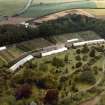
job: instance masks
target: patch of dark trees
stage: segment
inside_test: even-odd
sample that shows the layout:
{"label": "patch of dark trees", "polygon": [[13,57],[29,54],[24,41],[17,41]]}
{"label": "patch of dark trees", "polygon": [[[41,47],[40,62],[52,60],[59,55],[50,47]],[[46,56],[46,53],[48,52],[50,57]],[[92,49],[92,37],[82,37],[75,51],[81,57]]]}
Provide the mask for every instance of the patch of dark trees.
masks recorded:
{"label": "patch of dark trees", "polygon": [[104,33],[105,35],[105,20],[98,19],[87,17],[88,16],[79,15],[73,14],[75,15],[66,15],[65,17],[59,18],[59,19],[46,22],[42,23],[39,27],[35,28],[30,28],[32,27],[25,28],[25,26],[17,25],[4,25],[0,26],[0,46],[14,44],[14,43],[18,43],[24,41],[30,40],[34,38],[37,38],[42,37],[48,39],[52,40],[51,39],[52,35],[58,35],[66,33],[70,33],[84,31],[90,30],[94,31],[100,35],[100,36],[104,38],[105,37]]}

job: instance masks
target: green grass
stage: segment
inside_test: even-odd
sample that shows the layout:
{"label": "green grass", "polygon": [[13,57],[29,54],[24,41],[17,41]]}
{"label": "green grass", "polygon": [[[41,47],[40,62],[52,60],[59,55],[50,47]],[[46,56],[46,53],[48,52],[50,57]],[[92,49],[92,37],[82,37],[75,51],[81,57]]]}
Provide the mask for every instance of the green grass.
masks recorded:
{"label": "green grass", "polygon": [[23,10],[23,8],[25,5],[27,0],[0,0],[0,15],[4,15],[2,16],[8,15],[12,15],[18,11],[20,11],[22,8]]}
{"label": "green grass", "polygon": [[[85,0],[79,0],[76,2],[66,3],[67,1],[63,0],[42,0],[44,1],[40,0],[34,0],[32,4],[28,10],[28,11],[23,14],[22,16],[31,17],[37,17],[49,14],[51,13],[60,11],[68,9],[77,8],[88,8],[86,9],[93,8],[104,8],[105,6],[105,2],[103,1],[98,1],[98,2],[95,0],[96,1],[89,0],[91,1]],[[27,0],[5,0],[7,1],[3,0],[0,0],[0,15],[4,15],[2,16],[8,15],[12,15],[24,8],[24,7],[26,4]],[[40,2],[44,3],[46,4],[39,5]],[[69,1],[68,2],[72,1],[76,1],[74,0],[67,0]]]}
{"label": "green grass", "polygon": [[87,8],[85,9],[94,8],[105,8],[105,1],[97,1],[99,2],[95,1],[90,1],[92,0],[89,1],[85,0],[81,1],[83,0],[75,2],[67,3],[58,3],[60,4],[56,3],[50,3],[46,4],[47,2],[46,3],[41,5],[36,3],[33,3],[31,7],[30,5],[30,8],[21,16],[32,17],[38,17],[49,14],[60,11],[70,9],[75,9],[73,8],[77,9],[80,8],[78,9]]}
{"label": "green grass", "polygon": [[38,17],[49,14],[60,11],[69,9],[78,8],[97,8],[95,3],[90,1],[79,1],[81,2],[67,3],[61,3],[57,4],[59,3],[44,4],[41,5],[39,4],[32,5],[22,16],[31,17]]}

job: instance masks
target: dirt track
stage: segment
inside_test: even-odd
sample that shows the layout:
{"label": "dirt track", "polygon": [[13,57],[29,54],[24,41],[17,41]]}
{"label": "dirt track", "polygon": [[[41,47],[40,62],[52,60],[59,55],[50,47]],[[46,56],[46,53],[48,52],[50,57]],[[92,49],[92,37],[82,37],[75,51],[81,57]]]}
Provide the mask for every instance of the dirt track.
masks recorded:
{"label": "dirt track", "polygon": [[98,96],[94,98],[84,102],[79,105],[95,105],[99,102],[100,98],[100,96],[99,98]]}

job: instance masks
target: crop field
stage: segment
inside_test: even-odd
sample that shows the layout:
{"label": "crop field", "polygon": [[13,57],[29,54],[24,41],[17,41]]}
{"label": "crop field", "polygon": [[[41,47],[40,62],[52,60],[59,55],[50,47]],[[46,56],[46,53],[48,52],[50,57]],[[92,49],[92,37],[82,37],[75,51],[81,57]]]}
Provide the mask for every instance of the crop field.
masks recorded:
{"label": "crop field", "polygon": [[[105,8],[105,1],[103,0],[42,0],[44,1],[40,0],[33,0],[33,2],[30,7],[22,16],[33,17],[37,17],[49,14],[51,13],[60,11],[68,9],[77,8],[81,9],[82,8],[88,8],[86,9],[93,8]],[[22,10],[25,6],[28,0],[5,0],[7,1],[3,0],[0,0],[0,15],[3,16],[9,15],[9,16],[14,14]]]}
{"label": "crop field", "polygon": [[85,1],[83,0],[33,0],[33,4],[46,3],[61,3],[68,2],[81,1]]}
{"label": "crop field", "polygon": [[38,17],[49,14],[60,11],[70,9],[75,9],[73,8],[77,9],[80,8],[78,9],[85,8],[87,9],[92,8],[105,8],[105,1],[97,1],[99,2],[95,1],[94,2],[92,1],[78,1],[74,2],[70,2],[66,3],[68,2],[63,3],[59,3],[59,5],[58,7],[58,3],[47,3],[37,4],[33,3],[30,7],[22,16],[31,17]]}
{"label": "crop field", "polygon": [[[3,16],[12,15],[19,11],[23,9],[26,4],[28,0],[0,0],[0,15]],[[33,4],[37,4],[41,2],[48,3],[54,3],[63,2],[76,1],[74,0],[66,0],[68,1],[62,0],[33,0]]]}
{"label": "crop field", "polygon": [[25,5],[27,0],[0,0],[0,15],[4,15],[2,16],[8,15],[12,15],[18,11],[20,11]]}
{"label": "crop field", "polygon": [[105,18],[105,9],[82,9],[89,13],[99,18]]}

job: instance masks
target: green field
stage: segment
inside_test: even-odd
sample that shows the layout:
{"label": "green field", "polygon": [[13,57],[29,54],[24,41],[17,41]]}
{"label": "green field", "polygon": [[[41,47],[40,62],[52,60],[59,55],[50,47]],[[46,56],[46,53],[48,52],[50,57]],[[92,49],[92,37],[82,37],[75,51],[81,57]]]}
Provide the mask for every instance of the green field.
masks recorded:
{"label": "green field", "polygon": [[[55,12],[61,11],[66,9],[79,8],[104,8],[105,6],[105,1],[101,1],[91,0],[87,1],[89,0],[79,0],[75,2],[71,2],[71,1],[75,1],[76,0],[66,0],[68,1],[62,0],[42,0],[44,1],[40,0],[34,0],[31,6],[30,7],[22,16],[32,17],[36,17],[45,15]],[[19,1],[11,0],[0,0],[0,15],[4,15],[2,16],[8,15],[12,15],[23,9],[26,4],[27,0],[17,0]],[[41,3],[43,4],[40,4]]]}
{"label": "green field", "polygon": [[78,2],[64,3],[59,3],[59,5],[58,7],[58,3],[54,3],[46,4],[47,3],[43,4],[37,4],[33,3],[30,7],[22,16],[31,17],[38,17],[49,14],[60,11],[70,9],[75,9],[73,8],[77,9],[80,8],[78,9],[84,8],[88,8],[86,9],[93,8],[105,8],[105,1],[95,2],[97,1],[92,2],[94,1],[76,1]]}
{"label": "green field", "polygon": [[16,13],[16,12],[21,10],[21,8],[22,10],[25,5],[27,0],[0,0],[0,15],[4,15],[2,16],[8,15],[12,15]]}

